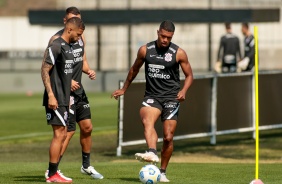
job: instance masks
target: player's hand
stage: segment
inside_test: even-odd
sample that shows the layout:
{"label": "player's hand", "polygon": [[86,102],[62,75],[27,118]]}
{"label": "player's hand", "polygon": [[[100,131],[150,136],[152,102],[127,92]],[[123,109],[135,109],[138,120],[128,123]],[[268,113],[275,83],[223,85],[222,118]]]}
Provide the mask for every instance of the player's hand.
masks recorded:
{"label": "player's hand", "polygon": [[58,108],[58,103],[55,97],[56,96],[51,95],[53,96],[49,96],[48,103],[48,108],[49,108],[54,110]]}
{"label": "player's hand", "polygon": [[94,70],[89,70],[87,73],[89,78],[92,80],[95,80],[96,78],[96,74]]}
{"label": "player's hand", "polygon": [[72,80],[71,83],[71,91],[74,91],[80,88],[80,86],[78,82],[74,80]]}
{"label": "player's hand", "polygon": [[119,96],[124,95],[125,91],[122,89],[121,89],[114,91],[111,95],[111,99],[113,97],[117,100]]}
{"label": "player's hand", "polygon": [[185,93],[181,91],[179,91],[179,92],[176,99],[180,102],[184,101],[185,99],[186,93]]}

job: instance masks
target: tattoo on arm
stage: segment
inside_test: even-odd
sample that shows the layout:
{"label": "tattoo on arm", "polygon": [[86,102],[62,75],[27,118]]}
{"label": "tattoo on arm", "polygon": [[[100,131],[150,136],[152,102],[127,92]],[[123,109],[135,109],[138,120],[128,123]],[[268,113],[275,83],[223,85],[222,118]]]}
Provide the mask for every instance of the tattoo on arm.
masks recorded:
{"label": "tattoo on arm", "polygon": [[47,52],[45,52],[44,57],[42,64],[41,71],[41,75],[43,83],[47,92],[48,95],[51,91],[52,94],[53,92],[51,88],[51,84],[50,79],[49,72],[53,66],[54,65],[51,65],[45,62],[46,56],[47,56]]}

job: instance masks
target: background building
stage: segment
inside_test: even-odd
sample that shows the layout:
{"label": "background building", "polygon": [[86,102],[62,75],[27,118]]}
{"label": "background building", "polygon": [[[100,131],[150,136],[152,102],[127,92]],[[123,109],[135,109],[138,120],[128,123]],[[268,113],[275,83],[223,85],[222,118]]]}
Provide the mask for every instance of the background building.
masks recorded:
{"label": "background building", "polygon": [[[176,0],[172,1],[166,0],[87,0],[80,1],[74,0],[51,0],[45,1],[27,0],[22,2],[15,0],[2,0],[0,4],[0,27],[2,34],[2,44],[0,44],[0,83],[5,82],[9,84],[5,89],[1,88],[1,91],[41,91],[43,87],[39,73],[44,50],[50,37],[64,26],[50,26],[30,25],[28,17],[28,9],[64,9],[70,6],[76,6],[81,10],[83,19],[83,10],[96,9],[104,10],[107,9],[161,9],[165,11],[167,9],[193,8],[212,9],[235,9],[282,8],[281,0],[200,0],[196,1],[190,0]],[[100,45],[101,51],[99,68],[98,68],[97,43],[98,26],[86,25],[85,35],[87,43],[86,50],[89,63],[92,68],[96,70],[99,69],[97,81],[93,83],[87,80],[86,85],[90,84],[90,90],[97,91],[107,91],[117,88],[117,81],[125,78],[128,68],[134,61],[138,48],[142,45],[156,38],[159,24],[132,24],[130,40],[131,38],[132,47],[128,49],[128,38],[129,31],[126,25],[100,25],[101,41]],[[190,24],[176,24],[176,31],[172,41],[176,43],[186,51],[193,69],[195,73],[209,71],[208,56],[208,24]],[[259,46],[260,70],[271,70],[282,69],[282,64],[280,61],[282,54],[282,21],[271,23],[258,23],[254,22],[250,23],[252,31],[254,25],[257,25],[259,30]],[[216,60],[216,54],[218,49],[220,37],[226,32],[223,23],[211,24],[211,49],[212,65]],[[232,28],[233,32],[238,35],[241,41],[241,49],[243,49],[243,37],[240,23],[233,23]],[[138,78],[144,78],[141,73]],[[63,17],[58,17],[58,19],[63,19]]]}

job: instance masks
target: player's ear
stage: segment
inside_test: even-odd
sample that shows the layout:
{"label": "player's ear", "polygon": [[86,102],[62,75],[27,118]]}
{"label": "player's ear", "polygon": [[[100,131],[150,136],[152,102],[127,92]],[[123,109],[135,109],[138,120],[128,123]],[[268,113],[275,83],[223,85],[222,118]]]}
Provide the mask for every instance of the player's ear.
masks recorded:
{"label": "player's ear", "polygon": [[67,20],[64,16],[63,21],[64,25],[65,24]]}

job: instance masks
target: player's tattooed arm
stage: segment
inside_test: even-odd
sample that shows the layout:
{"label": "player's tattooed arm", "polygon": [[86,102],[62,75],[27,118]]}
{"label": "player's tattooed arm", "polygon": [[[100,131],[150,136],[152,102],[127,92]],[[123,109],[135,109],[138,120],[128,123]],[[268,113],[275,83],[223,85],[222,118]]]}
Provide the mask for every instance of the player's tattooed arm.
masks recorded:
{"label": "player's tattooed arm", "polygon": [[48,94],[48,95],[53,93],[51,88],[50,79],[49,72],[53,66],[49,64],[44,61],[42,63],[41,71],[41,75],[43,83],[45,87],[46,91]]}
{"label": "player's tattooed arm", "polygon": [[43,83],[45,87],[46,91],[48,95],[48,108],[53,109],[55,109],[54,110],[58,108],[58,103],[55,97],[51,87],[51,84],[49,72],[52,68],[54,66],[44,61],[46,61],[47,51],[46,51],[44,55],[44,58],[42,64],[41,71],[41,75]]}

